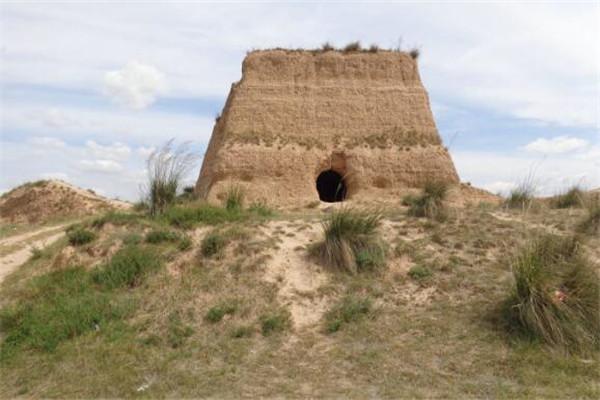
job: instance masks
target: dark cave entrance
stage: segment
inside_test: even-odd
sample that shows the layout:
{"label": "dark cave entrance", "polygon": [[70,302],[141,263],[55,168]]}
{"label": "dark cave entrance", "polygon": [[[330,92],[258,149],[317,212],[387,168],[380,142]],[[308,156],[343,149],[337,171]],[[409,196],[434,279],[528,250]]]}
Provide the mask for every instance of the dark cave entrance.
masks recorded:
{"label": "dark cave entrance", "polygon": [[347,189],[343,177],[338,173],[332,170],[326,170],[319,175],[316,182],[317,190],[321,201],[330,202],[339,202],[345,200]]}

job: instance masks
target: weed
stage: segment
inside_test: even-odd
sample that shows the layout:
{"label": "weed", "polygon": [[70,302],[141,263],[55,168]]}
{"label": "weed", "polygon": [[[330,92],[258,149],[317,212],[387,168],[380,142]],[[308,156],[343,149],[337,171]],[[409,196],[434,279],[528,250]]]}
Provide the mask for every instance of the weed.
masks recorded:
{"label": "weed", "polygon": [[554,207],[561,209],[568,208],[572,208],[579,207],[583,206],[585,194],[578,186],[573,186],[568,190],[564,193],[558,195],[553,199],[553,203]]}
{"label": "weed", "polygon": [[259,201],[252,203],[248,208],[248,212],[255,214],[262,217],[270,217],[274,215],[274,211],[270,208],[267,205],[265,201]]}
{"label": "weed", "polygon": [[505,202],[505,206],[509,208],[519,208],[524,210],[529,208],[532,204],[535,192],[535,187],[531,179],[528,178],[521,183],[515,188],[511,191],[508,197]]}
{"label": "weed", "polygon": [[183,236],[182,235],[177,247],[181,251],[186,251],[190,249],[192,247],[193,243],[190,237],[186,235]]}
{"label": "weed", "polygon": [[177,348],[182,346],[187,338],[194,334],[194,330],[191,326],[184,324],[179,313],[177,312],[172,312],[169,316],[169,320],[167,334],[167,340],[169,344],[172,348]]}
{"label": "weed", "polygon": [[287,329],[291,326],[291,320],[289,311],[283,309],[264,314],[260,317],[261,329],[263,336],[269,336],[274,333],[278,333],[282,332]]}
{"label": "weed", "polygon": [[164,230],[152,230],[146,234],[145,242],[155,244],[166,242],[176,242],[180,240],[180,235],[176,232]]}
{"label": "weed", "polygon": [[67,237],[71,245],[76,246],[80,246],[91,242],[97,237],[94,233],[81,227],[77,227],[67,232]]}
{"label": "weed", "polygon": [[372,311],[372,303],[370,299],[366,297],[357,297],[350,295],[343,298],[328,311],[325,315],[325,330],[329,333],[333,333],[338,331],[346,324],[358,321],[368,314]]}
{"label": "weed", "polygon": [[321,47],[322,52],[333,51],[335,50],[334,46],[332,46],[329,42],[325,42]]}
{"label": "weed", "polygon": [[128,233],[123,239],[123,244],[127,246],[131,245],[135,245],[141,243],[143,239],[143,238],[140,234],[136,233]]}
{"label": "weed", "polygon": [[125,247],[117,252],[109,262],[94,271],[92,276],[94,281],[100,285],[109,289],[123,287],[133,287],[138,286],[149,273],[160,268],[162,263],[158,255],[150,249],[140,246],[133,245]]}
{"label": "weed", "polygon": [[107,294],[94,290],[86,270],[81,267],[76,267],[57,271],[35,278],[28,287],[28,294],[24,300],[13,307],[3,309],[0,315],[0,328],[5,336],[1,349],[2,357],[10,356],[20,346],[24,345],[34,349],[46,351],[54,351],[59,343],[100,327],[111,320],[123,317],[127,311],[127,307],[118,304]]}
{"label": "weed", "polygon": [[429,267],[421,265],[415,265],[409,269],[408,274],[411,278],[419,282],[422,282],[430,278],[433,274],[431,270]]}
{"label": "weed", "polygon": [[97,218],[92,221],[91,226],[95,228],[102,228],[105,224],[109,223],[117,226],[128,225],[132,223],[137,222],[140,218],[139,214],[110,211],[102,216]]}
{"label": "weed", "polygon": [[577,227],[577,231],[584,234],[591,235],[598,235],[600,232],[600,195],[596,194],[595,196],[591,196],[583,203],[586,210],[586,216],[578,223]]}
{"label": "weed", "polygon": [[251,326],[238,326],[231,331],[230,336],[233,338],[245,338],[252,337],[255,331],[255,329]]}
{"label": "weed", "polygon": [[165,212],[162,217],[170,224],[181,228],[188,229],[199,223],[205,224],[214,225],[226,222],[230,222],[242,220],[246,216],[241,213],[236,211],[232,212],[220,207],[214,206],[206,203],[202,203],[191,206],[178,206],[172,207]]}
{"label": "weed", "polygon": [[177,192],[185,175],[193,165],[197,159],[197,155],[191,151],[189,143],[184,143],[175,148],[173,145],[173,139],[171,139],[160,148],[154,151],[148,158],[146,163],[148,172],[148,186],[145,194],[151,215],[162,214],[175,201]]}
{"label": "weed", "polygon": [[347,44],[343,49],[343,52],[347,53],[350,52],[357,52],[361,50],[361,45],[359,41],[355,41],[357,42],[352,42]]}
{"label": "weed", "polygon": [[34,247],[31,248],[30,253],[31,251],[31,255],[30,259],[33,260],[41,259],[47,255],[45,251],[44,250],[34,246]]}
{"label": "weed", "polygon": [[201,254],[205,257],[211,257],[216,255],[220,253],[225,247],[227,242],[222,234],[217,231],[213,231],[205,236],[201,243]]}
{"label": "weed", "polygon": [[366,249],[360,250],[356,255],[356,262],[358,270],[365,271],[372,271],[376,269],[385,265],[386,251],[382,244],[378,246],[372,246]]}
{"label": "weed", "polygon": [[244,193],[243,189],[238,186],[231,186],[228,190],[225,196],[224,205],[225,209],[229,212],[237,212],[241,211],[243,207]]}
{"label": "weed", "polygon": [[237,302],[233,301],[226,301],[228,302],[223,302],[215,306],[211,307],[205,315],[205,320],[211,323],[216,323],[221,321],[225,315],[231,315],[236,312],[238,307]]}
{"label": "weed", "polygon": [[[360,212],[347,208],[343,208],[332,213],[323,223],[324,239],[310,248],[310,252],[326,265],[355,273],[361,271],[363,267],[373,267],[372,261],[376,261],[377,266],[383,265],[385,260],[382,246],[377,229],[380,225],[381,217],[380,212],[364,211]],[[357,257],[361,253],[361,265],[357,261]]]}
{"label": "weed", "polygon": [[371,53],[377,53],[379,50],[379,46],[375,44],[373,44],[369,47],[368,51]]}
{"label": "weed", "polygon": [[417,60],[419,58],[420,54],[420,50],[418,48],[414,48],[409,51],[409,55],[410,55],[412,59]]}
{"label": "weed", "polygon": [[446,216],[446,212],[444,204],[444,200],[447,194],[447,185],[442,182],[427,182],[424,187],[422,195],[410,197],[404,199],[409,205],[409,215],[417,217],[425,217],[438,220],[443,220]]}
{"label": "weed", "polygon": [[576,239],[549,235],[545,235],[534,240],[525,246],[512,262],[514,285],[513,293],[506,303],[506,319],[509,329],[523,333],[530,337],[540,339],[552,346],[559,347],[571,352],[583,352],[600,347],[600,307],[599,303],[600,287],[597,276],[591,264],[580,252],[579,244]]}

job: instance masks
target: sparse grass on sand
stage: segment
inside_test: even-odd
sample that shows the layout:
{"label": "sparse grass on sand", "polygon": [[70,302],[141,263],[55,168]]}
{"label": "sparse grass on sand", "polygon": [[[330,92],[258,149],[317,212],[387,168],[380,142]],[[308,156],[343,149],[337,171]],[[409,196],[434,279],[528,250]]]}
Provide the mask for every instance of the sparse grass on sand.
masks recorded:
{"label": "sparse grass on sand", "polygon": [[561,348],[567,351],[581,353],[587,353],[600,347],[600,286],[597,275],[590,263],[581,253],[577,239],[570,237],[566,238],[552,235],[544,235],[528,244],[515,258],[512,264],[515,285],[513,294],[506,303],[509,328],[541,340],[552,346]]}
{"label": "sparse grass on sand", "polygon": [[[79,225],[97,235],[93,243],[72,247],[65,236],[8,276],[0,286],[0,398],[130,398],[134,397],[167,398],[313,397],[322,398],[599,398],[599,353],[587,344],[554,346],[526,328],[517,310],[531,298],[558,302],[559,311],[574,298],[577,310],[585,310],[582,285],[585,268],[576,266],[580,259],[598,274],[598,235],[580,234],[575,253],[567,246],[535,253],[555,256],[524,257],[523,244],[547,231],[558,231],[564,240],[576,233],[578,219],[590,214],[586,209],[543,208],[538,214],[506,213],[475,207],[456,209],[444,223],[408,217],[403,209],[386,209],[383,216],[326,214],[324,210],[303,208],[293,212],[279,211],[272,222],[249,207],[236,211],[185,200],[155,218],[142,213],[111,214]],[[365,243],[395,249],[384,253],[352,251],[357,269],[376,272],[348,274],[323,269],[321,258],[306,257],[306,248],[324,246],[327,238],[315,236],[321,221],[332,239],[357,240],[359,251]],[[513,297],[517,287],[509,263],[514,255],[515,263],[553,265],[537,279],[528,280],[521,297]],[[212,234],[223,238],[223,246],[210,257],[202,255],[203,241]],[[158,243],[145,241],[150,232],[169,232],[188,239],[188,253],[179,252],[182,240],[170,241],[171,234],[157,234]],[[570,331],[585,332],[594,320],[575,317],[578,327],[568,326],[562,337],[571,338]],[[197,217],[191,221],[171,219],[185,214]],[[548,314],[552,308],[545,303],[538,315]],[[498,310],[510,298],[509,307]]]}
{"label": "sparse grass on sand", "polygon": [[377,231],[381,222],[382,215],[376,211],[360,211],[348,208],[344,208],[332,212],[323,223],[324,239],[311,247],[310,251],[315,256],[325,265],[352,273],[375,269],[385,264],[385,248]]}

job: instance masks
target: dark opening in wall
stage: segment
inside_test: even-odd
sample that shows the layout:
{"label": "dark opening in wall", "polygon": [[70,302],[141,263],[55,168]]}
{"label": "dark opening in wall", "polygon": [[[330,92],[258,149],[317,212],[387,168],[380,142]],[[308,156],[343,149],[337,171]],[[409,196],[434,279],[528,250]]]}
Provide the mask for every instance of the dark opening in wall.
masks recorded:
{"label": "dark opening in wall", "polygon": [[320,200],[327,202],[337,202],[345,200],[347,189],[343,177],[338,173],[332,170],[328,170],[323,172],[318,176],[316,184]]}

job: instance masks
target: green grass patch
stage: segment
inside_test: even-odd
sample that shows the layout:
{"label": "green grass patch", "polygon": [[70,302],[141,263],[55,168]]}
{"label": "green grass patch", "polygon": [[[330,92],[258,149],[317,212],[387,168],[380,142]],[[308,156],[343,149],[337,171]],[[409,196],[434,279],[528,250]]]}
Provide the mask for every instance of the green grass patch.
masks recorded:
{"label": "green grass patch", "polygon": [[70,244],[74,246],[80,246],[92,242],[96,237],[95,233],[81,227],[76,227],[67,231],[67,237]]}
{"label": "green grass patch", "polygon": [[248,216],[237,210],[228,210],[224,208],[204,203],[182,206],[175,206],[168,209],[162,216],[168,223],[179,228],[188,229],[200,224],[209,225],[215,225],[227,222],[233,222],[242,220]]}
{"label": "green grass patch", "polygon": [[216,323],[221,321],[225,315],[230,315],[234,314],[237,310],[238,306],[237,302],[233,301],[226,301],[228,302],[223,302],[210,308],[205,315],[204,319],[211,323]]}
{"label": "green grass patch", "polygon": [[344,325],[355,322],[360,320],[372,312],[372,303],[370,299],[366,297],[358,297],[350,295],[343,298],[328,311],[325,315],[325,329],[327,333],[333,333],[339,331]]}
{"label": "green grass patch", "polygon": [[91,221],[91,226],[94,228],[102,228],[105,224],[109,223],[116,226],[121,226],[133,224],[138,222],[144,217],[139,214],[124,212],[111,211]]}
{"label": "green grass patch", "polygon": [[430,278],[433,274],[433,273],[429,267],[421,265],[416,265],[412,267],[411,267],[408,272],[409,277],[419,282],[422,282]]}
{"label": "green grass patch", "polygon": [[229,188],[225,196],[224,205],[225,209],[230,212],[240,212],[243,208],[243,202],[245,197],[244,192],[242,188],[238,186],[234,186]]}
{"label": "green grass patch", "polygon": [[111,320],[121,318],[127,314],[129,308],[122,302],[117,302],[115,298],[108,293],[97,290],[94,286],[87,271],[81,267],[75,267],[46,274],[32,280],[27,289],[23,300],[14,306],[3,309],[0,314],[0,328],[5,336],[1,349],[2,357],[12,355],[21,346],[37,350],[52,351],[62,342],[90,331],[100,329]]}
{"label": "green grass patch", "polygon": [[230,337],[237,339],[242,338],[248,338],[253,336],[255,331],[254,327],[245,325],[243,326],[239,326],[234,328],[230,333]]}
{"label": "green grass patch", "polygon": [[205,257],[212,257],[216,255],[220,254],[225,247],[227,243],[226,238],[221,234],[217,230],[206,235],[203,239],[201,243],[201,254]]}
{"label": "green grass patch", "polygon": [[139,285],[149,273],[160,268],[162,263],[158,254],[150,248],[135,245],[123,248],[116,253],[109,262],[94,271],[92,275],[94,282],[106,288],[112,289],[122,287],[134,287]]}
{"label": "green grass patch", "polygon": [[291,327],[291,317],[289,311],[285,309],[281,309],[279,310],[263,314],[260,318],[261,330],[263,336],[269,336],[276,333],[280,333]]}
{"label": "green grass patch", "polygon": [[600,304],[600,283],[591,263],[581,254],[580,245],[576,239],[549,235],[545,235],[527,244],[515,258],[512,263],[514,282],[513,292],[506,304],[506,319],[509,330],[525,334],[529,337],[538,339],[552,346],[562,348],[570,352],[585,352],[598,349],[600,344]]}
{"label": "green grass patch", "polygon": [[178,242],[180,239],[180,234],[176,232],[172,231],[164,230],[152,230],[146,234],[145,240],[147,243],[156,244],[166,242]]}

